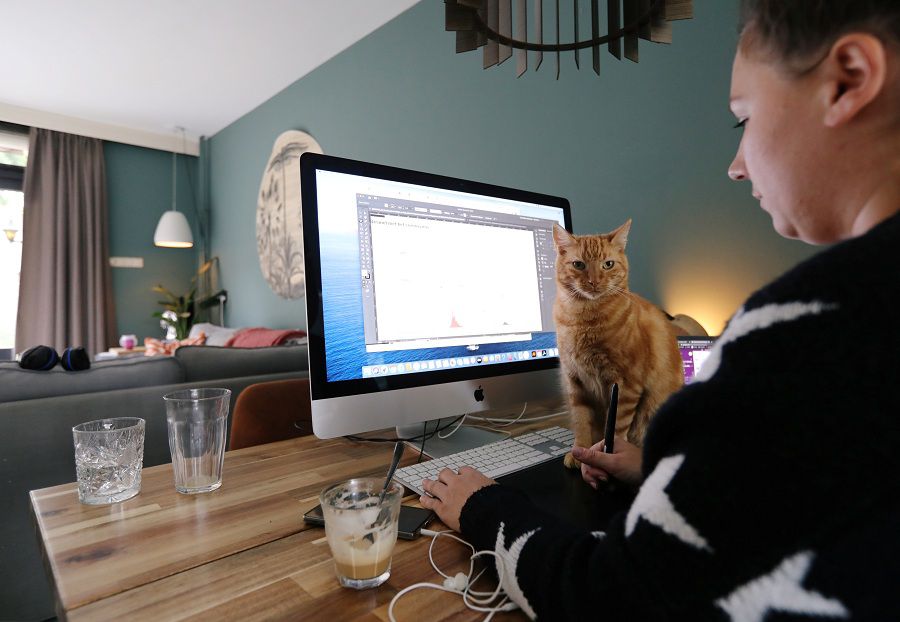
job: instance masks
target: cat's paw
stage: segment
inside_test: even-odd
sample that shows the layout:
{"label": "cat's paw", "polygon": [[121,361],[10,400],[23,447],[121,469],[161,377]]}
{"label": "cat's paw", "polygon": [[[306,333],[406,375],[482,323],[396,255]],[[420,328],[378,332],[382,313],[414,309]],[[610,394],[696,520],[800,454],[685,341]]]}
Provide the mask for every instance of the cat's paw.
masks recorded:
{"label": "cat's paw", "polygon": [[573,456],[571,452],[567,452],[564,457],[564,467],[571,469],[580,469],[580,462]]}

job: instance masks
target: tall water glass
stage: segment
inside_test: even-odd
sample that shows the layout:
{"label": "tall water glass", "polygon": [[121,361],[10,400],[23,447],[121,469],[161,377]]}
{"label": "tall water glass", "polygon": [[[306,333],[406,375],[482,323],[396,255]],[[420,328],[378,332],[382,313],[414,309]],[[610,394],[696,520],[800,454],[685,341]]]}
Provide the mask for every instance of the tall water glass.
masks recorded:
{"label": "tall water glass", "polygon": [[126,500],[138,494],[140,490],[144,448],[145,420],[138,418],[122,417],[97,420],[79,424],[73,427],[73,437],[79,502],[91,505],[109,504]]}
{"label": "tall water glass", "polygon": [[203,388],[178,391],[163,396],[166,407],[169,440],[176,490],[181,493],[190,494],[214,491],[222,485],[222,474],[231,391],[223,388]]}

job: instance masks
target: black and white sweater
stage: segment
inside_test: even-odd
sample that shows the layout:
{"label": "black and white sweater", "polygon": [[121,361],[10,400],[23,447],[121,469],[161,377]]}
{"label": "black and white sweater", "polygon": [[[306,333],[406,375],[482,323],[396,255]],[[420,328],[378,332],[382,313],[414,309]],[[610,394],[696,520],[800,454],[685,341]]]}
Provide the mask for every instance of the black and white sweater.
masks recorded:
{"label": "black and white sweater", "polygon": [[730,620],[738,622],[815,619],[900,620],[900,317],[900,213],[863,235],[827,249],[754,294],[730,321],[701,371],[701,378],[672,396],[656,415],[646,436],[643,457],[644,481],[629,512],[612,519],[606,532],[583,533],[539,512],[522,493],[497,485],[477,491],[462,509],[461,531],[477,548],[495,550],[505,561],[504,588],[529,616],[549,620]]}

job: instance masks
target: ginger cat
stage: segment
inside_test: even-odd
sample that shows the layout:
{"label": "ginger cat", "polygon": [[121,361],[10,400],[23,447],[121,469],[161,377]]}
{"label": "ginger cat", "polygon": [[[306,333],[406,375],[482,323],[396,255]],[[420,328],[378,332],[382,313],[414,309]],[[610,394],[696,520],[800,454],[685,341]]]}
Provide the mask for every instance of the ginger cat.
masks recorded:
{"label": "ginger cat", "polygon": [[[557,249],[556,274],[557,292],[554,310],[563,384],[572,418],[575,446],[589,447],[603,438],[610,390],[613,383],[620,385],[615,433],[640,446],[649,420],[663,402],[683,384],[683,371],[676,336],[680,332],[663,311],[628,289],[629,268],[625,250],[631,219],[610,234],[575,236],[556,224],[553,234]],[[563,461],[568,468],[578,468],[580,463],[569,452]]]}

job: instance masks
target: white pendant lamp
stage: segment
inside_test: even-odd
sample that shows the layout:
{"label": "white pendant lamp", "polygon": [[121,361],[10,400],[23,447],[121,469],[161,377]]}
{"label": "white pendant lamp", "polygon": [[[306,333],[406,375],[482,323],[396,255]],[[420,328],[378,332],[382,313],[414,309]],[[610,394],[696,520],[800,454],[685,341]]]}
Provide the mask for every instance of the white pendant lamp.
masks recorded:
{"label": "white pendant lamp", "polygon": [[173,209],[165,212],[162,216],[156,228],[154,236],[154,244],[159,247],[180,248],[191,248],[193,245],[193,239],[191,230],[188,222],[184,214]]}
{"label": "white pendant lamp", "polygon": [[[154,244],[159,247],[178,248],[193,248],[193,238],[190,226],[185,215],[176,209],[176,183],[177,177],[176,173],[177,153],[173,150],[172,171],[172,209],[165,212],[160,219],[154,234]],[[184,142],[184,128],[179,128],[182,132],[182,139]]]}

